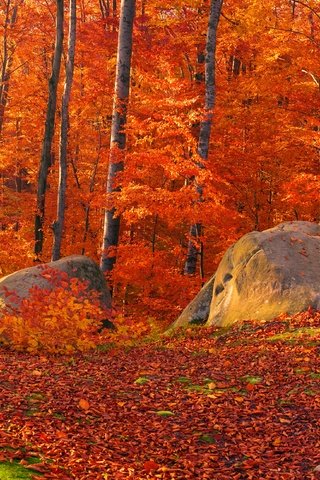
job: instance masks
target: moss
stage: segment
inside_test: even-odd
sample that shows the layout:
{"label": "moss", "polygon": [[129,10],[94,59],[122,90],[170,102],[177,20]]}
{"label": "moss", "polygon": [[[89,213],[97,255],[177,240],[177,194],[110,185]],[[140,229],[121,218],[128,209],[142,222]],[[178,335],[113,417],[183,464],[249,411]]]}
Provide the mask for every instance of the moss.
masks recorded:
{"label": "moss", "polygon": [[257,376],[245,375],[247,376],[241,377],[241,380],[246,383],[252,384],[253,385],[261,383],[263,379],[261,377]]}
{"label": "moss", "polygon": [[290,343],[300,342],[302,340],[300,339],[305,339],[306,337],[311,338],[319,338],[320,332],[320,328],[301,327],[297,329],[288,331],[274,335],[273,336],[268,338],[268,341],[274,342],[277,341],[282,341]]}
{"label": "moss", "polygon": [[[36,474],[40,478],[44,475],[32,469],[28,468],[28,469],[19,464],[16,460],[13,462],[0,462],[0,479],[7,480],[31,480]],[[32,459],[30,463],[37,463],[39,459]]]}

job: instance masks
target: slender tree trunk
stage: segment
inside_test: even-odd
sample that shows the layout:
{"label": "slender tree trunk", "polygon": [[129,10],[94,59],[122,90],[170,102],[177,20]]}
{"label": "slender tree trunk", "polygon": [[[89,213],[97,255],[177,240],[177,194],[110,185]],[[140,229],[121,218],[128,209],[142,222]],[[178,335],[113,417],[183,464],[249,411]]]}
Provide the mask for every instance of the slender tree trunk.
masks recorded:
{"label": "slender tree trunk", "polygon": [[54,239],[52,255],[52,260],[54,261],[59,259],[61,255],[61,248],[65,214],[66,200],[67,172],[67,153],[68,141],[69,119],[69,108],[70,98],[73,80],[76,37],[76,0],[70,0],[69,7],[69,26],[68,49],[66,68],[66,76],[63,95],[62,97],[61,120],[60,142],[59,149],[59,181],[58,190],[57,213],[57,218],[53,225]]}
{"label": "slender tree trunk", "polygon": [[[205,61],[205,109],[204,117],[200,125],[200,130],[198,144],[198,154],[201,159],[197,162],[198,168],[205,168],[205,162],[208,157],[210,139],[216,90],[215,85],[215,59],[217,31],[223,0],[211,0],[210,13],[207,34]],[[201,234],[201,225],[198,223],[191,226],[189,234],[188,250],[184,270],[184,274],[195,274],[196,271],[197,259],[200,253],[203,255],[201,248],[198,244],[198,238]],[[202,201],[203,186],[197,183],[195,178],[196,187],[199,197],[199,201]]]}
{"label": "slender tree trunk", "polygon": [[[93,193],[95,185],[96,176],[98,169],[101,154],[102,142],[102,134],[100,126],[99,127],[99,140],[97,156],[94,164],[90,180],[89,193]],[[85,205],[85,226],[82,243],[83,241],[83,247],[81,253],[83,256],[85,253],[85,243],[86,243],[90,225],[91,200],[89,200]]]}
{"label": "slender tree trunk", "polygon": [[[118,40],[118,48],[115,87],[112,122],[109,165],[107,181],[107,194],[117,191],[121,188],[115,186],[116,175],[124,169],[124,151],[126,144],[126,135],[125,131],[127,108],[129,96],[132,49],[133,24],[135,12],[135,0],[122,0],[120,8],[120,22]],[[105,272],[111,272],[116,260],[116,255],[115,250],[118,244],[120,225],[120,217],[115,215],[115,208],[108,208],[105,213],[101,263],[101,269]]]}
{"label": "slender tree trunk", "polygon": [[1,136],[4,120],[5,114],[5,110],[7,105],[9,89],[9,85],[11,73],[11,69],[13,61],[13,55],[15,48],[13,44],[9,40],[9,35],[8,30],[10,26],[11,29],[16,22],[18,7],[16,4],[13,8],[11,16],[10,14],[11,0],[7,0],[6,7],[6,14],[5,18],[3,39],[2,58],[1,78],[0,93],[0,134]]}
{"label": "slender tree trunk", "polygon": [[43,230],[45,213],[45,197],[47,185],[47,180],[49,169],[51,165],[51,151],[54,132],[57,95],[57,90],[59,79],[63,46],[63,32],[64,10],[64,0],[56,0],[57,9],[56,20],[56,31],[55,48],[53,60],[52,72],[49,81],[49,94],[46,117],[40,165],[38,177],[37,200],[37,209],[35,217],[35,253],[37,258],[42,255],[44,236]]}
{"label": "slender tree trunk", "polygon": [[110,14],[110,7],[109,0],[99,0],[99,4],[101,13],[103,19],[108,18]]}

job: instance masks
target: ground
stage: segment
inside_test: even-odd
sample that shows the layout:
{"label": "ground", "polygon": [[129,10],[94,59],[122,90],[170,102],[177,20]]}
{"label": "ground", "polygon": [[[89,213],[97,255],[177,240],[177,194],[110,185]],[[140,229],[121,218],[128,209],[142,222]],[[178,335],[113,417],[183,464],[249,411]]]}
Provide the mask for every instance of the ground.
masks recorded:
{"label": "ground", "polygon": [[[72,356],[38,356],[4,350],[0,351],[0,425],[0,479],[33,478],[92,480],[149,479],[182,479],[235,480],[239,479],[300,480],[317,479],[320,460],[320,313],[308,312],[290,319],[284,316],[264,324],[245,322],[224,331],[199,327],[176,331],[172,335],[142,342],[132,347],[109,348],[90,354]],[[14,476],[13,472],[17,463],[22,471]]]}

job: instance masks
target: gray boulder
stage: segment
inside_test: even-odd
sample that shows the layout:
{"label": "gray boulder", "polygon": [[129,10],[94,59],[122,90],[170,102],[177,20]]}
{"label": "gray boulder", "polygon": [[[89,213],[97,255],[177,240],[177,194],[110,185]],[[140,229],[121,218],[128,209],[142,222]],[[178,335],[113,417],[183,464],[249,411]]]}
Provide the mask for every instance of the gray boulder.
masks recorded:
{"label": "gray boulder", "polygon": [[[227,326],[241,320],[251,319],[265,321],[269,320],[283,313],[294,314],[304,311],[311,307],[320,311],[320,225],[316,223],[299,221],[283,223],[273,228],[260,232],[255,231],[247,234],[227,250],[217,269],[216,273],[187,307],[173,324],[171,328],[189,324],[196,320],[209,326]],[[210,300],[210,309],[207,305]]]}
{"label": "gray boulder", "polygon": [[[35,266],[20,270],[0,279],[0,307],[14,308],[19,306],[19,300],[28,297],[30,288],[36,286],[42,289],[47,289],[52,290],[59,281],[59,272],[65,272],[69,279],[76,278],[88,282],[88,293],[93,290],[98,292],[101,305],[104,309],[111,309],[111,296],[105,279],[98,265],[88,257],[79,255],[73,255],[61,259],[57,261]],[[17,297],[6,295],[7,291],[16,293]]]}
{"label": "gray boulder", "polygon": [[266,321],[283,313],[294,314],[306,310],[310,306],[316,309],[320,309],[320,226],[316,223],[297,221],[283,223],[273,228],[260,232],[252,232],[246,235],[228,249],[218,267],[213,288],[213,293],[207,325],[226,326],[241,320],[250,319]]}

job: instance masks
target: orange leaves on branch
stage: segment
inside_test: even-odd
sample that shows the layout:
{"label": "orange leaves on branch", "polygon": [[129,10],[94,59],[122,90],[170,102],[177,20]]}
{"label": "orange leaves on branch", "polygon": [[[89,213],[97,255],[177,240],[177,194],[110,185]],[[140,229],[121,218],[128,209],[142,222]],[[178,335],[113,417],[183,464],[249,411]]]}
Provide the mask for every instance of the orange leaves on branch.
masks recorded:
{"label": "orange leaves on branch", "polygon": [[[93,292],[87,293],[87,284],[77,279],[71,279],[66,289],[65,279],[62,287],[57,281],[53,290],[44,290],[36,287],[30,288],[29,297],[22,299],[19,306],[12,312],[8,310],[0,320],[3,341],[14,348],[31,352],[70,353],[77,351],[86,351],[95,346],[95,334],[106,314],[100,307],[97,294]],[[35,370],[34,375],[42,374]]]}

